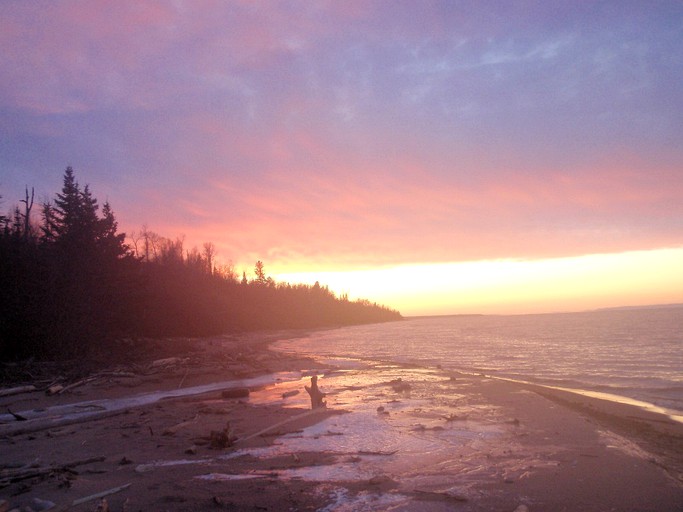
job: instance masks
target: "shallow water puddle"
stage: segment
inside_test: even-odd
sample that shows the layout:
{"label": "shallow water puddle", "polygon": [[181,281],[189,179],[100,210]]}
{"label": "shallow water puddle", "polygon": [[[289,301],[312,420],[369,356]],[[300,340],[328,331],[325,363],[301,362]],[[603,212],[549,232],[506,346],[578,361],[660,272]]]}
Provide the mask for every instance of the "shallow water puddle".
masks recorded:
{"label": "shallow water puddle", "polygon": [[329,488],[323,487],[318,491],[332,501],[327,507],[321,509],[321,512],[346,512],[388,510],[396,510],[396,507],[411,501],[409,497],[404,495],[391,493],[382,493],[363,491],[356,493],[351,493],[348,489],[341,487]]}
{"label": "shallow water puddle", "polygon": [[252,473],[235,474],[217,473],[208,473],[210,474],[199,475],[193,478],[202,480],[213,481],[230,481],[261,478],[272,476],[272,472],[254,472]]}
{"label": "shallow water puddle", "polygon": [[[531,470],[555,464],[546,454],[530,454],[510,434],[510,427],[500,418],[496,408],[461,393],[467,382],[450,380],[438,372],[394,366],[383,366],[379,368],[347,369],[320,376],[319,384],[331,409],[346,410],[352,414],[333,415],[299,432],[278,437],[275,444],[266,447],[242,449],[216,457],[192,460],[158,461],[138,466],[136,471],[149,471],[175,465],[211,466],[212,471],[195,476],[204,480],[227,481],[248,478],[275,478],[285,480],[303,480],[315,484],[319,492],[327,493],[332,502],[326,510],[343,510],[409,509],[414,500],[426,501],[424,510],[444,510],[449,500],[476,498],[475,486],[485,482],[524,478]],[[335,460],[330,464],[290,468],[266,472],[247,471],[237,474],[228,469],[231,459],[248,456],[264,460],[285,455],[295,458],[302,453],[319,453]],[[302,387],[310,381],[308,377],[275,382],[253,392],[248,400],[257,404],[282,404],[305,408],[310,407],[309,397]]]}
{"label": "shallow water puddle", "polygon": [[[284,455],[315,452],[335,456],[335,462],[331,464],[277,470],[270,475],[282,479],[295,479],[317,483],[321,492],[331,493],[332,503],[328,510],[354,510],[399,509],[416,499],[415,494],[423,491],[428,495],[456,499],[443,493],[453,492],[465,500],[471,486],[487,481],[521,477],[531,464],[543,465],[544,461],[524,455],[502,457],[491,461],[490,453],[512,453],[514,442],[506,434],[509,430],[502,421],[491,421],[496,415],[495,408],[483,404],[461,403],[465,396],[459,392],[467,383],[450,381],[438,372],[392,366],[379,368],[340,371],[321,377],[319,383],[331,408],[348,410],[352,413],[332,416],[298,433],[280,437],[275,445],[263,448],[239,450],[222,459],[246,455],[266,459]],[[281,395],[291,388],[301,387],[309,381],[306,377],[298,383],[280,383],[254,393],[250,400],[263,402],[283,400]],[[390,482],[394,488],[388,490],[372,489],[376,482]],[[293,398],[307,405],[308,394],[300,394]],[[444,505],[430,503],[428,510],[442,510]],[[359,484],[370,489],[352,491]]]}

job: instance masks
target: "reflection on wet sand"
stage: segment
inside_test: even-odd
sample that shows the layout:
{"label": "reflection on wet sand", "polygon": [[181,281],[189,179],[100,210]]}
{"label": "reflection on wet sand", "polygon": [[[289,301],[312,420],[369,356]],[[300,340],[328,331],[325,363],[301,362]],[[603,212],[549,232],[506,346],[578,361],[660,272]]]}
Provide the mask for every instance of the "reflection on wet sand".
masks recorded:
{"label": "reflection on wet sand", "polygon": [[[611,430],[577,429],[586,420],[574,415],[565,419],[566,409],[556,409],[552,402],[541,397],[536,386],[518,386],[481,375],[447,374],[440,370],[385,364],[373,364],[335,360],[338,369],[323,374],[319,381],[331,408],[345,410],[351,414],[334,415],[301,431],[285,435],[270,447],[236,451],[231,457],[248,456],[264,458],[313,452],[333,457],[326,464],[283,469],[277,472],[277,478],[312,482],[333,501],[328,510],[414,509],[419,504],[421,510],[440,510],[457,502],[475,502],[501,494],[500,483],[532,488],[550,475],[576,473],[583,479],[581,468],[604,464],[604,471],[621,462],[620,456],[636,459],[646,466],[654,456]],[[252,395],[252,400],[261,403],[284,401],[292,407],[306,406],[306,395],[282,399],[302,382],[278,382]],[[671,473],[680,494],[680,477],[676,478],[674,469]],[[232,478],[228,475],[213,472],[211,478]],[[512,415],[516,410],[523,416],[522,420]]]}

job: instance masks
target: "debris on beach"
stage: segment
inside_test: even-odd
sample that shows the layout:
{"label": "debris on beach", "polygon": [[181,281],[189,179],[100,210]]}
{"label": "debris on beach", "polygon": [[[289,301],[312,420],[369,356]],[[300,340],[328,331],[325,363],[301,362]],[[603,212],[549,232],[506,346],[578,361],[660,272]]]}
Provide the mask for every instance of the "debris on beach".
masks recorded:
{"label": "debris on beach", "polygon": [[108,503],[106,499],[107,498],[102,498],[98,504],[98,505],[95,510],[95,512],[108,512],[110,511]]}
{"label": "debris on beach", "polygon": [[250,394],[250,389],[243,387],[237,387],[239,388],[226,389],[221,392],[221,397],[226,399],[243,398],[247,398]]}
{"label": "debris on beach", "polygon": [[2,389],[0,389],[0,397],[12,396],[13,395],[28,393],[36,391],[38,389],[33,385],[23,385],[25,386],[20,386]]}
{"label": "debris on beach", "polygon": [[45,500],[37,497],[32,498],[30,506],[27,506],[21,509],[17,507],[11,508],[10,502],[4,499],[0,499],[0,512],[41,512],[50,510],[54,509],[57,505],[53,502],[49,500]]}
{"label": "debris on beach", "polygon": [[35,512],[40,512],[50,510],[57,505],[53,502],[48,500],[44,500],[40,498],[34,497],[32,500],[30,509]]}
{"label": "debris on beach", "polygon": [[59,385],[57,390],[52,394],[62,394],[66,392],[76,388],[92,382],[98,379],[98,376],[93,376],[87,378],[81,379],[72,383],[68,385],[64,386]]}
{"label": "debris on beach", "polygon": [[44,466],[36,466],[33,464],[24,465],[17,468],[8,468],[0,469],[0,489],[14,483],[40,477],[62,475],[64,474],[74,476],[76,473],[74,468],[80,466],[104,461],[106,457],[93,457],[91,458],[68,462],[63,464]]}
{"label": "debris on beach", "polygon": [[416,489],[412,494],[415,499],[426,501],[445,501],[466,502],[470,500],[466,495],[457,489],[454,488],[443,491],[428,491]]}
{"label": "debris on beach", "polygon": [[50,396],[53,395],[57,394],[63,390],[64,386],[60,384],[55,384],[53,385],[48,387],[46,391],[46,394]]}
{"label": "debris on beach", "polygon": [[150,368],[158,368],[162,367],[175,366],[181,363],[187,362],[189,359],[182,359],[178,357],[169,357],[155,360],[150,363]]}
{"label": "debris on beach", "polygon": [[326,408],[326,402],[322,400],[326,394],[319,390],[317,383],[318,376],[314,374],[311,378],[311,386],[305,386],[305,389],[310,396],[312,409],[322,408]]}
{"label": "debris on beach", "polygon": [[199,417],[198,413],[193,419],[186,421],[182,422],[167,428],[162,432],[162,436],[173,436],[180,430],[196,423]]}
{"label": "debris on beach", "polygon": [[8,407],[7,410],[7,412],[12,416],[13,416],[16,421],[27,421],[27,418],[11,411]]}
{"label": "debris on beach", "polygon": [[234,431],[229,422],[228,422],[223,430],[217,431],[211,431],[210,436],[210,448],[215,449],[224,449],[232,446],[237,439],[238,439],[234,432]]}
{"label": "debris on beach", "polygon": [[410,391],[412,387],[409,383],[403,381],[401,377],[393,380],[389,381],[388,385],[396,392],[398,393]]}
{"label": "debris on beach", "polygon": [[397,482],[387,475],[382,474],[371,477],[369,480],[367,480],[366,484],[373,487],[380,487],[384,489],[393,488],[398,486]]}
{"label": "debris on beach", "polygon": [[447,416],[443,416],[446,422],[462,421],[466,421],[468,419],[468,415],[457,415],[454,413],[452,413]]}
{"label": "debris on beach", "polygon": [[115,494],[124,490],[131,486],[131,482],[123,485],[116,487],[81,498],[73,501],[72,506],[75,506],[102,498],[110,495]]}
{"label": "debris on beach", "polygon": [[[0,489],[8,496],[30,492],[0,511],[37,509],[29,500],[34,496],[57,502],[54,509],[65,510],[79,496],[125,483],[130,473],[135,475],[130,502],[95,494],[80,509],[89,511],[162,510],[170,500],[187,502],[182,507],[240,509],[304,509],[309,500],[320,510],[376,510],[382,507],[444,509],[475,507],[495,499],[481,490],[493,488],[507,499],[504,510],[526,512],[527,478],[543,471],[555,471],[570,484],[576,465],[563,464],[565,444],[546,441],[562,438],[558,429],[536,424],[534,405],[506,403],[506,385],[473,377],[461,377],[458,390],[440,375],[402,368],[340,372],[329,379],[326,372],[319,400],[329,407],[307,408],[314,378],[306,388],[307,395],[300,391],[313,375],[304,378],[287,363],[283,372],[259,381],[241,379],[209,386],[193,380],[194,360],[150,369],[148,364],[134,367],[130,374],[149,383],[143,393],[127,397],[112,393],[85,401],[100,391],[92,386],[109,386],[113,375],[123,375],[121,368],[65,393],[87,394],[78,402],[44,396],[48,381],[36,386],[35,396],[6,400],[1,405],[28,419],[22,422],[9,414],[1,414],[0,436],[9,451],[0,463]],[[77,447],[87,456],[96,445],[112,464],[96,464],[92,470],[77,471],[45,463],[59,458],[65,449],[49,460],[43,454],[54,445],[59,445],[63,436],[66,447]],[[87,413],[89,421],[115,408],[129,412],[128,416],[80,427],[54,427],[58,415]],[[45,433],[26,438],[14,434],[34,421],[52,425]],[[611,447],[588,455],[583,444],[575,461],[600,464]],[[249,400],[227,399],[221,393],[228,385],[247,386]],[[162,375],[168,389],[151,391],[158,373]],[[24,469],[23,479],[8,483],[9,471]],[[64,379],[59,381],[64,387],[83,379]],[[187,388],[176,389],[181,377],[187,381]],[[223,362],[239,361],[234,351]],[[231,372],[216,371],[221,380]],[[40,453],[41,458],[28,458],[28,453]],[[552,438],[541,438],[549,432],[555,433]],[[301,396],[283,403],[284,398]]]}

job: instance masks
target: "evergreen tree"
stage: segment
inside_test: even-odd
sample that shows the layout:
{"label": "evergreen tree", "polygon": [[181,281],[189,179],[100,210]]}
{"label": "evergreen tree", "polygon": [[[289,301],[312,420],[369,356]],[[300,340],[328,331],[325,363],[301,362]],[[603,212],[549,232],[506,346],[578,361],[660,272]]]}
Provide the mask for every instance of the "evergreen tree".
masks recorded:
{"label": "evergreen tree", "polygon": [[117,233],[118,224],[115,219],[113,211],[108,201],[103,204],[102,213],[102,218],[99,222],[98,244],[103,255],[119,258],[130,254],[129,248],[125,243],[125,233]]}
{"label": "evergreen tree", "polygon": [[144,258],[133,258],[124,241],[125,235],[117,233],[118,226],[111,205],[105,201],[98,216],[99,205],[87,185],[82,190],[69,166],[64,173],[62,188],[53,201],[43,205],[42,236],[39,240],[29,222],[34,195],[26,190],[25,208],[17,208],[0,218],[0,340],[0,360],[28,357],[47,358],[87,357],[91,349],[111,354],[116,346],[111,341],[133,336],[191,336],[215,334],[238,330],[313,327],[400,319],[400,313],[364,301],[349,302],[347,295],[339,300],[326,286],[277,284],[267,275],[262,260],[256,263],[254,280],[249,282],[244,271],[240,287],[232,265],[216,270],[214,244],[206,243],[201,254],[196,248],[184,255],[182,237],[171,241],[143,228]]}
{"label": "evergreen tree", "polygon": [[43,206],[43,241],[53,242],[70,257],[76,256],[90,258],[101,256],[117,258],[124,256],[129,252],[125,242],[125,234],[117,234],[117,223],[112,209],[109,203],[105,202],[102,212],[102,219],[98,215],[99,205],[88,184],[81,190],[71,167],[67,167],[64,175],[62,191],[57,196],[53,204],[48,203]]}
{"label": "evergreen tree", "polygon": [[266,284],[267,280],[265,273],[264,266],[263,262],[259,260],[259,261],[256,262],[254,270],[256,277],[255,282],[258,284]]}
{"label": "evergreen tree", "polygon": [[75,236],[82,248],[94,249],[98,244],[101,234],[101,222],[97,214],[99,207],[90,190],[89,185],[85,185],[84,189],[80,194],[80,200],[77,219],[76,220],[77,232]]}
{"label": "evergreen tree", "polygon": [[73,169],[69,166],[65,171],[61,193],[58,193],[53,205],[49,203],[45,204],[43,209],[44,223],[43,230],[46,236],[46,239],[68,245],[77,241],[79,230],[79,225],[82,224],[81,215],[83,208],[83,198],[78,184],[75,179]]}

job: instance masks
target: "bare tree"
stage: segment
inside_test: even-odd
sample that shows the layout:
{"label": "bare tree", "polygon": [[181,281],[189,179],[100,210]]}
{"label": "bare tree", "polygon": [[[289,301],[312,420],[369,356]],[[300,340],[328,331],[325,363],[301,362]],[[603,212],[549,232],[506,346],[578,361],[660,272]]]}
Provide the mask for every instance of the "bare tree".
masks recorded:
{"label": "bare tree", "polygon": [[[137,235],[137,240],[135,241],[136,253],[139,249],[142,253],[141,256],[144,261],[151,261],[155,260],[159,257],[159,253],[162,247],[165,243],[163,237],[147,228],[149,227],[145,224],[141,227],[141,231]],[[142,248],[138,249],[138,242],[142,241]]]}
{"label": "bare tree", "polygon": [[32,232],[30,218],[31,212],[34,202],[34,188],[32,187],[30,200],[27,185],[25,191],[25,199],[20,200],[21,203],[24,203],[24,213],[22,214],[23,220],[23,236],[24,240],[28,240]]}
{"label": "bare tree", "polygon": [[158,246],[158,255],[155,255],[155,259],[165,264],[182,264],[185,262],[184,257],[184,236],[180,236],[173,240],[163,237],[158,237],[156,243]]}
{"label": "bare tree", "polygon": [[231,281],[237,281],[238,275],[236,270],[232,261],[228,261],[228,263],[224,264],[216,264],[214,270],[214,274],[219,276],[226,280]]}
{"label": "bare tree", "polygon": [[215,245],[210,242],[205,242],[203,245],[203,255],[204,261],[206,265],[206,270],[209,275],[212,275],[214,270],[214,260],[216,252]]}
{"label": "bare tree", "polygon": [[128,237],[130,239],[133,250],[133,252],[136,258],[140,258],[140,251],[138,245],[138,243],[142,240],[143,236],[142,237],[142,232],[139,233],[135,231],[132,231]]}

